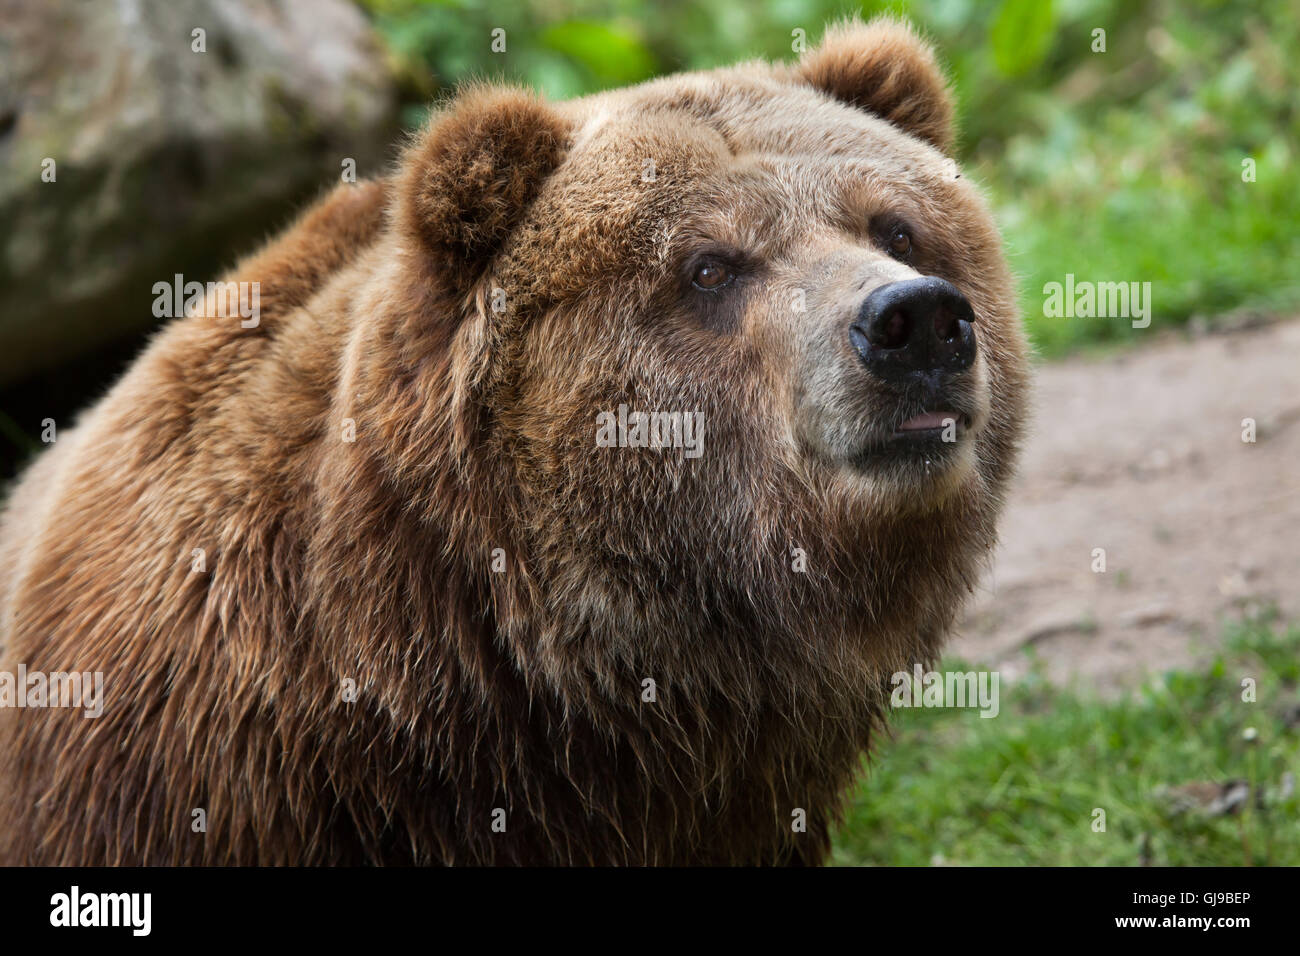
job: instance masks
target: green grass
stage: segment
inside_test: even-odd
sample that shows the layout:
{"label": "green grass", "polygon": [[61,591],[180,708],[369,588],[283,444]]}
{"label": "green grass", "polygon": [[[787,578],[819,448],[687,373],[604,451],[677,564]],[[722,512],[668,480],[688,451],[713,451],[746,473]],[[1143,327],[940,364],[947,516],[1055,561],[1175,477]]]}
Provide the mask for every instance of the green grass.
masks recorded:
{"label": "green grass", "polygon": [[[1178,95],[1157,85],[1134,104],[1115,104],[1086,113],[1052,101],[1030,134],[1015,134],[998,154],[975,161],[976,170],[987,185],[1014,268],[1022,276],[1022,307],[1031,337],[1045,354],[1055,355],[1098,342],[1140,342],[1160,328],[1178,326],[1194,315],[1208,317],[1242,309],[1273,313],[1294,311],[1300,302],[1300,192],[1293,188],[1297,123],[1292,111],[1271,100],[1267,84],[1256,83],[1268,54],[1250,40],[1222,73],[1191,74],[1189,82],[1204,84]],[[1043,314],[1045,282],[1062,281],[1068,272],[1078,280],[1151,282],[1152,328],[1135,330],[1128,320],[1046,318]],[[1273,123],[1261,125],[1242,113],[1254,109],[1273,114]],[[1083,64],[1078,70],[1102,82],[1102,64]],[[1254,162],[1254,181],[1244,181],[1242,161]],[[1239,92],[1243,76],[1254,78]]]}
{"label": "green grass", "polygon": [[[1170,672],[1112,700],[1090,692],[1058,688],[1037,676],[1001,689],[1001,712],[996,718],[982,719],[974,709],[897,710],[893,739],[882,746],[861,779],[835,843],[833,862],[843,865],[1024,865],[1300,865],[1300,797],[1282,795],[1284,774],[1300,775],[1300,727],[1295,726],[1300,674],[1300,628],[1285,629],[1266,618],[1233,627],[1218,658],[1202,670]],[[1197,782],[1222,783],[1236,779],[1248,781],[1263,805],[1251,801],[1237,814],[1213,816],[1199,809],[1182,809],[1166,790]],[[1242,678],[1256,680],[1256,703],[1243,702]],[[1094,809],[1104,809],[1106,832],[1093,832]],[[967,670],[966,665],[949,663],[948,669]]]}

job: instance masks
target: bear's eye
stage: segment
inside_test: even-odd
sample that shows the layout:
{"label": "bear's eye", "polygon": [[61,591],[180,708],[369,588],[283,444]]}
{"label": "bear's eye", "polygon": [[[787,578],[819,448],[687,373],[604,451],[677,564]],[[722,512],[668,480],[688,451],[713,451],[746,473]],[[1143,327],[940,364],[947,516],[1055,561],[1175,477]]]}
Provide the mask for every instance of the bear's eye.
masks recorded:
{"label": "bear's eye", "polygon": [[891,255],[898,259],[904,259],[912,252],[912,240],[910,235],[904,228],[894,228],[889,235],[888,248]]}
{"label": "bear's eye", "polygon": [[703,291],[714,291],[727,285],[733,280],[734,275],[728,267],[719,262],[711,260],[699,264],[694,271],[692,282],[695,287]]}

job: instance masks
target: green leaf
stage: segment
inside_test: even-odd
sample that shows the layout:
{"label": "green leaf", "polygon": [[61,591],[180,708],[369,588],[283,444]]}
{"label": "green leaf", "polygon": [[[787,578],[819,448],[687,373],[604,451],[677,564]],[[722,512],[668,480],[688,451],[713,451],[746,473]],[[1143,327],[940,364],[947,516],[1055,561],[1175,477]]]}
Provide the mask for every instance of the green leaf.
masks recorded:
{"label": "green leaf", "polygon": [[540,37],[541,45],[565,55],[583,65],[602,83],[608,85],[622,85],[642,80],[656,73],[656,64],[653,56],[639,38],[626,30],[607,24],[585,21],[570,21],[545,29]]}
{"label": "green leaf", "polygon": [[996,66],[1006,76],[1020,76],[1040,63],[1050,49],[1055,25],[1055,15],[1052,0],[1003,0],[992,29],[991,39]]}

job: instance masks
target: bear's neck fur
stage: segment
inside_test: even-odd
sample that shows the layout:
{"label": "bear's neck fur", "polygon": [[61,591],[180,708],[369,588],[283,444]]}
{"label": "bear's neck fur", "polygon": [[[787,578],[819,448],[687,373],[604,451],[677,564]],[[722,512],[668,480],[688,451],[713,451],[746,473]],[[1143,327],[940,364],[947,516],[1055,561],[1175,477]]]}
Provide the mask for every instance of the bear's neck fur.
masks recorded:
{"label": "bear's neck fur", "polygon": [[[326,722],[340,773],[370,759],[376,776],[370,796],[384,809],[385,829],[360,827],[362,844],[413,862],[717,863],[818,862],[828,851],[831,820],[883,713],[888,690],[882,677],[932,657],[991,537],[986,502],[959,496],[942,509],[867,526],[847,503],[791,486],[780,513],[753,515],[731,527],[703,527],[683,501],[636,504],[620,523],[565,524],[547,505],[572,497],[527,455],[489,402],[469,422],[457,418],[454,317],[462,308],[381,240],[355,286],[341,285],[356,314],[312,477],[303,590],[313,661],[327,687],[354,680],[363,698]],[[816,549],[819,571],[787,574],[794,541]],[[360,431],[355,443],[332,440],[349,417]],[[411,844],[388,848],[381,840],[384,832],[403,833]],[[403,766],[403,780],[378,781],[384,767]],[[491,828],[500,809],[506,832]],[[596,550],[598,562],[575,558]]]}

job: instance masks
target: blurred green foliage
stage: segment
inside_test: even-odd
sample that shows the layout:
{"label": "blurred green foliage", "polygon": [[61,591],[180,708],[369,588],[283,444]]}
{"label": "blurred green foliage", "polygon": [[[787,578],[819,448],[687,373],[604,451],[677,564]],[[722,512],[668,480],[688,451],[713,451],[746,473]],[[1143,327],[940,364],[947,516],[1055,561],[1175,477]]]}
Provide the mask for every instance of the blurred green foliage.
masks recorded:
{"label": "blurred green foliage", "polygon": [[[1096,342],[1138,340],[1153,330],[1132,330],[1129,320],[1044,318],[1043,285],[1072,273],[1079,280],[1153,282],[1154,328],[1240,309],[1284,311],[1300,303],[1300,190],[1296,190],[1297,96],[1300,78],[1300,17],[1289,0],[1232,3],[1219,0],[933,0],[854,4],[831,0],[618,0],[605,4],[524,0],[511,4],[469,0],[364,0],[378,28],[412,80],[413,99],[423,104],[466,77],[504,77],[563,98],[681,70],[709,68],[755,57],[790,59],[795,29],[814,44],[826,23],[845,15],[890,12],[907,16],[934,40],[957,93],[961,131],[960,158],[993,201],[1021,287],[1025,320],[1038,346],[1049,355]],[[506,52],[492,51],[492,30],[505,29]],[[1254,160],[1256,182],[1243,182],[1243,160]],[[426,107],[412,104],[407,121],[419,123]],[[1099,51],[1096,30],[1105,30],[1105,51]]]}

